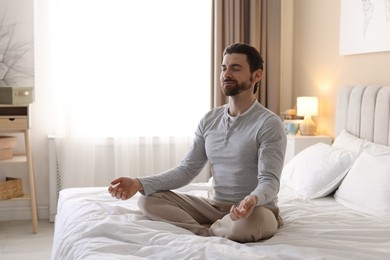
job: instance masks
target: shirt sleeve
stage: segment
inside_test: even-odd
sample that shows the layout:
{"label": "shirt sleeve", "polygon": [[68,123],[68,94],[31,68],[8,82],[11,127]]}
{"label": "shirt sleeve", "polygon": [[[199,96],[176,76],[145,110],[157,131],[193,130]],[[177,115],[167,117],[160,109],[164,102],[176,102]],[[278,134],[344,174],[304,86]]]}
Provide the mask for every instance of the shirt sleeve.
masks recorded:
{"label": "shirt sleeve", "polygon": [[258,139],[260,144],[258,150],[258,185],[250,194],[258,197],[258,201],[257,206],[261,205],[265,205],[273,201],[277,196],[280,186],[280,180],[282,169],[283,169],[287,138],[281,121],[278,117],[274,116],[265,122],[264,127],[258,134]]}
{"label": "shirt sleeve", "polygon": [[192,145],[184,158],[178,166],[156,175],[147,177],[141,177],[137,178],[142,185],[144,190],[141,193],[146,196],[155,192],[159,191],[175,189],[182,187],[190,183],[201,171],[204,167],[207,161],[207,158],[205,150],[205,142],[203,136],[200,135],[199,126],[198,130],[195,135],[194,141]]}

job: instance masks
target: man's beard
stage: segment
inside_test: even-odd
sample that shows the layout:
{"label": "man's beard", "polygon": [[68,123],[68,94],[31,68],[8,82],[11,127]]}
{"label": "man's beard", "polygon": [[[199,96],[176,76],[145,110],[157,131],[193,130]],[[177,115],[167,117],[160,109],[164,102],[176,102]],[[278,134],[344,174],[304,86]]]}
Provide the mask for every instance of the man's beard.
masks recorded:
{"label": "man's beard", "polygon": [[223,86],[222,90],[225,96],[235,96],[251,88],[252,80],[254,79],[250,78],[249,81],[245,82],[243,82],[240,84],[236,83],[238,82],[234,80],[235,84],[235,86],[229,87],[228,88],[224,87]]}

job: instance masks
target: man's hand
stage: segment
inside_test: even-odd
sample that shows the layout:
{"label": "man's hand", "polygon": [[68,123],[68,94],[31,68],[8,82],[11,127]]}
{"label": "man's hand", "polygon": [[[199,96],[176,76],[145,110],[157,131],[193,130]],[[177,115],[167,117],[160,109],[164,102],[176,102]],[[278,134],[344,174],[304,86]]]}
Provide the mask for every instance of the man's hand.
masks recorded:
{"label": "man's hand", "polygon": [[256,205],[258,200],[257,196],[251,195],[244,197],[244,199],[237,205],[239,206],[234,205],[231,207],[230,212],[230,216],[233,221],[239,220],[240,219],[245,218],[251,215]]}
{"label": "man's hand", "polygon": [[143,188],[141,184],[138,180],[139,179],[134,179],[125,177],[121,177],[116,179],[111,182],[111,186],[108,188],[108,192],[110,193],[112,197],[116,197],[118,199],[126,200],[130,198],[135,195],[138,191],[143,190]]}

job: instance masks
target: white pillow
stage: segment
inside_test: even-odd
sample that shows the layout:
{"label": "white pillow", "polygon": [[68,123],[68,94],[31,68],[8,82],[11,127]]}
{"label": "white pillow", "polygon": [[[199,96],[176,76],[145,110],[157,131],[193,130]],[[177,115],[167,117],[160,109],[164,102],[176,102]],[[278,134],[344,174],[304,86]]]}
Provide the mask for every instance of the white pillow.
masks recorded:
{"label": "white pillow", "polygon": [[364,143],[364,139],[361,139],[350,133],[347,130],[343,129],[340,133],[335,139],[332,145],[333,148],[346,150],[351,151],[354,155],[356,159],[361,152],[362,152]]}
{"label": "white pillow", "polygon": [[366,141],[363,151],[356,161],[336,192],[335,197],[336,200],[347,207],[372,215],[386,217],[390,217],[390,147],[385,146]]}
{"label": "white pillow", "polygon": [[288,186],[306,199],[312,199],[326,196],[336,189],[352,165],[354,160],[353,154],[351,152],[340,149],[336,149],[327,144],[322,143],[318,143],[307,148],[300,152],[284,166],[282,173],[281,179],[284,184]]}

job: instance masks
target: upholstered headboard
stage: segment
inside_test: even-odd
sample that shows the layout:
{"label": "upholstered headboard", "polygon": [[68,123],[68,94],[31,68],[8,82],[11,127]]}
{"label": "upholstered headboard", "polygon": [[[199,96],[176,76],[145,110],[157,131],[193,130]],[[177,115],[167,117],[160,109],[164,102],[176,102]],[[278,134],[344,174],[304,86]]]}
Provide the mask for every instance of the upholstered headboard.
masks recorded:
{"label": "upholstered headboard", "polygon": [[357,136],[379,144],[390,146],[390,86],[366,85],[361,85],[359,86],[352,86],[342,87],[339,93],[337,102],[335,136],[336,136],[344,129]]}

